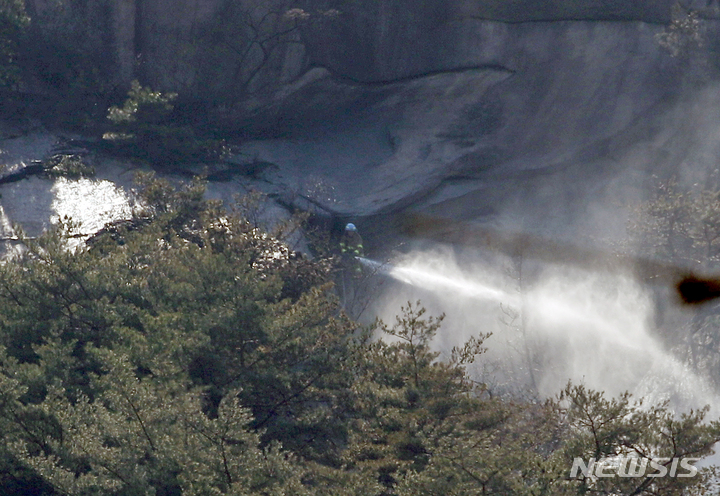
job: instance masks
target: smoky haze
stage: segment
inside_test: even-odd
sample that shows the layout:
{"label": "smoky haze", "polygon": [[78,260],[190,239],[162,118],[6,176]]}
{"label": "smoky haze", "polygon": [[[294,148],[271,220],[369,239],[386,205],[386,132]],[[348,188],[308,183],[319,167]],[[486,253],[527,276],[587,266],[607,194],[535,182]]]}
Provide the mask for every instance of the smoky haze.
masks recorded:
{"label": "smoky haze", "polygon": [[528,260],[521,280],[517,262],[507,258],[503,265],[497,256],[491,265],[481,253],[474,259],[466,250],[460,257],[449,247],[438,246],[432,249],[417,250],[388,268],[386,274],[396,280],[385,288],[377,314],[387,322],[393,322],[397,309],[408,301],[419,300],[433,314],[446,313],[446,318],[434,345],[447,356],[452,347],[460,345],[473,335],[492,331],[492,335],[486,342],[488,352],[472,366],[471,374],[476,380],[486,383],[493,392],[550,397],[558,393],[570,380],[614,396],[628,390],[653,402],[668,400],[677,408],[697,407],[710,404],[716,412],[720,404],[711,385],[666,349],[661,339],[655,335],[652,293],[628,276],[615,274],[602,274],[556,265],[542,265]]}
{"label": "smoky haze", "polygon": [[694,339],[692,323],[713,313],[712,304],[696,307],[681,307],[669,280],[687,270],[710,269],[710,265],[694,262],[691,252],[675,265],[659,262],[648,247],[638,244],[637,207],[653,198],[657,182],[674,179],[685,192],[713,187],[709,180],[717,174],[720,139],[718,86],[710,83],[666,111],[653,133],[614,156],[583,163],[578,162],[543,175],[500,174],[478,181],[478,191],[490,191],[478,201],[497,201],[487,215],[463,217],[457,210],[462,204],[456,201],[452,211],[442,211],[449,203],[425,204],[422,208],[431,218],[439,212],[467,220],[465,225],[491,226],[484,233],[519,233],[548,241],[546,248],[573,246],[604,253],[622,252],[631,257],[643,257],[652,269],[667,268],[667,279],[647,277],[630,264],[619,268],[562,262],[564,254],[521,257],[502,245],[522,238],[474,243],[466,239],[474,234],[458,233],[449,221],[444,245],[440,234],[431,241],[414,239],[386,272],[392,277],[372,309],[386,322],[392,323],[400,305],[419,299],[430,313],[447,315],[434,346],[444,353],[478,333],[493,332],[486,342],[489,351],[473,366],[472,375],[498,392],[546,397],[555,395],[571,380],[614,396],[627,390],[652,402],[667,400],[678,410],[711,405],[711,416],[720,411],[720,401],[714,379],[689,361],[682,344]]}

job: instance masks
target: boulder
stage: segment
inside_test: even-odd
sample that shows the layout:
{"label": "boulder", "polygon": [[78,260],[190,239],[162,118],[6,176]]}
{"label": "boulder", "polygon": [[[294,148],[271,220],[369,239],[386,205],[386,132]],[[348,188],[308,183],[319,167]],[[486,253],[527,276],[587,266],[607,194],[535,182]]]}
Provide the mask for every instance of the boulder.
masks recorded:
{"label": "boulder", "polygon": [[[640,22],[544,22],[512,24],[478,20],[467,20],[446,26],[442,36],[448,43],[434,47],[435,70],[421,75],[380,82],[351,79],[325,67],[308,71],[296,84],[276,93],[268,105],[241,109],[233,122],[241,129],[251,130],[256,138],[245,143],[243,153],[278,165],[271,181],[296,196],[308,196],[314,178],[322,177],[334,195],[314,198],[330,212],[345,216],[365,216],[400,210],[412,204],[423,204],[453,216],[495,210],[503,199],[496,194],[473,199],[472,191],[501,178],[534,178],[573,166],[589,176],[598,162],[620,154],[639,140],[649,138],[639,130],[652,134],[676,100],[683,76],[682,65],[657,46],[656,36],[663,27]],[[473,206],[446,207],[460,197],[472,202]]]}

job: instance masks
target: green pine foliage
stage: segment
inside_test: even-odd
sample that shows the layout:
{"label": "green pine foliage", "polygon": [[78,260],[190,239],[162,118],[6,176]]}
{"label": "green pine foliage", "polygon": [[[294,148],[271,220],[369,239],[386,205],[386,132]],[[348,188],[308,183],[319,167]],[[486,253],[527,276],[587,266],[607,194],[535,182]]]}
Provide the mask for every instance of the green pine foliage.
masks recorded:
{"label": "green pine foliage", "polygon": [[[693,271],[711,273],[720,269],[720,178],[715,170],[704,180],[687,187],[673,178],[662,180],[655,178],[655,187],[651,196],[637,206],[627,228],[635,249],[648,256],[654,257]],[[720,339],[717,332],[720,314],[716,305],[707,304],[697,310],[689,322],[678,329],[676,324],[661,330],[669,346],[712,384],[717,386],[720,369]]]}
{"label": "green pine foliage", "polygon": [[[479,490],[491,490],[495,493],[512,494],[513,488],[524,486],[523,475],[515,469],[524,466],[526,454],[517,438],[523,435],[514,429],[524,429],[526,410],[523,406],[483,397],[482,389],[467,378],[462,365],[483,351],[482,344],[488,335],[481,336],[455,352],[449,362],[438,361],[438,353],[431,351],[430,345],[443,319],[424,318],[425,310],[418,304],[405,306],[392,329],[381,323],[379,329],[393,341],[378,340],[366,343],[359,361],[358,379],[353,387],[358,408],[351,444],[346,452],[350,465],[367,472],[383,484],[389,494],[453,494],[463,486],[476,495]],[[533,431],[526,430],[534,438],[527,445],[532,452],[538,440]]]}
{"label": "green pine foliage", "polygon": [[14,86],[19,80],[20,72],[17,63],[18,41],[22,32],[27,26],[30,20],[25,11],[25,5],[23,0],[0,0],[0,87],[7,86]]}
{"label": "green pine foliage", "polygon": [[295,255],[280,240],[259,230],[254,224],[204,198],[204,184],[198,180],[178,190],[147,174],[138,180],[145,209],[132,220],[107,227],[81,248],[70,250],[66,239],[76,226],[66,220],[37,240],[26,239],[24,251],[0,267],[0,450],[0,493],[58,495],[438,495],[693,494],[709,480],[706,471],[691,479],[568,478],[573,457],[610,457],[633,452],[648,456],[706,456],[720,437],[720,425],[705,422],[705,410],[675,417],[662,405],[648,408],[624,396],[610,400],[581,386],[569,386],[558,399],[536,404],[499,398],[467,376],[464,365],[481,358],[488,335],[479,335],[444,359],[431,348],[443,318],[428,317],[419,302],[403,308],[393,327],[382,323],[364,332],[344,316],[331,287],[332,263]]}
{"label": "green pine foliage", "polygon": [[173,117],[173,112],[178,95],[174,93],[163,93],[141,85],[138,81],[134,79],[122,106],[112,106],[108,109],[107,118],[111,123],[110,130],[103,135],[103,148],[105,152],[146,162],[155,166],[170,166],[179,164],[216,162],[225,158],[229,150],[224,140],[199,135],[191,126],[178,124]]}
{"label": "green pine foliage", "polygon": [[676,180],[658,181],[653,195],[650,199],[638,206],[627,230],[635,236],[640,247],[653,255],[677,264],[700,265],[704,268],[716,269],[720,264],[720,190],[717,177],[715,173],[704,184],[690,188],[685,188],[678,184]]}
{"label": "green pine foliage", "polygon": [[[37,240],[27,240],[23,255],[0,269],[0,304],[4,310],[0,343],[25,377],[23,393],[14,396],[15,406],[51,422],[57,436],[21,439],[13,445],[12,456],[23,460],[54,487],[71,494],[122,489],[145,492],[162,481],[184,487],[198,474],[213,473],[223,452],[234,453],[222,481],[202,483],[227,493],[237,478],[242,488],[241,456],[266,460],[269,471],[282,473],[273,456],[289,465],[292,458],[273,443],[284,441],[309,457],[330,452],[324,444],[341,440],[342,433],[333,418],[335,369],[342,358],[342,343],[354,328],[336,314],[323,271],[305,272],[307,285],[296,299],[285,295],[283,280],[306,268],[306,260],[291,255],[286,246],[238,218],[220,215],[217,205],[203,200],[203,185],[197,182],[174,194],[166,183],[145,177],[143,194],[149,210],[134,223],[140,227],[98,237],[89,249],[70,252],[63,239],[73,226],[65,224]],[[204,468],[202,457],[214,460],[215,468]],[[87,476],[70,484],[70,473]],[[217,433],[224,429],[233,434],[225,439]],[[141,472],[134,471],[143,459]]]}

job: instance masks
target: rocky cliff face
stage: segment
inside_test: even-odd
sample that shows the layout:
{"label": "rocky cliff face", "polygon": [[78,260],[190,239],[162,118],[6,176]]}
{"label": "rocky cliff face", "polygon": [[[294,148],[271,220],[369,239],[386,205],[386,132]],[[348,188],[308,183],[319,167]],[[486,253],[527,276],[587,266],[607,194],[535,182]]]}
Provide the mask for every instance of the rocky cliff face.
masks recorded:
{"label": "rocky cliff face", "polygon": [[[270,137],[245,144],[247,151],[289,170],[300,168],[336,181],[336,190],[347,192],[334,207],[343,214],[371,213],[402,206],[443,186],[443,197],[467,195],[473,181],[482,185],[495,178],[532,171],[532,176],[570,167],[591,168],[594,162],[623,151],[615,149],[636,141],[627,134],[639,126],[652,127],[653,120],[671,107],[682,79],[680,68],[657,44],[654,36],[663,28],[645,23],[581,22],[542,22],[511,24],[479,20],[448,25],[435,35],[444,42],[425,52],[427,73],[394,79],[380,69],[383,81],[361,81],[358,77],[340,77],[330,64],[312,71],[285,92],[279,92],[272,104],[239,112],[233,121],[242,129],[254,128],[257,135]],[[399,69],[397,76],[411,72]]]}
{"label": "rocky cliff face", "polygon": [[114,80],[127,83],[135,76],[160,89],[188,92],[197,96],[210,92],[226,100],[265,92],[295,79],[312,66],[326,66],[339,75],[363,81],[385,81],[458,67],[458,59],[479,48],[475,45],[469,46],[454,32],[472,30],[478,21],[497,21],[510,24],[567,21],[612,21],[658,23],[669,23],[672,0],[626,2],[602,0],[515,0],[467,1],[420,0],[410,4],[400,0],[371,0],[360,2],[345,0],[214,0],[203,2],[192,0],[96,0],[85,2],[28,0],[28,9],[34,20],[35,33],[61,45],[105,60]]}
{"label": "rocky cliff face", "polygon": [[[671,1],[529,0],[456,1],[344,0],[267,1],[99,0],[59,10],[57,4],[40,0],[27,0],[40,28],[46,25],[49,39],[70,25],[71,42],[104,59],[110,79],[121,85],[134,78],[159,89],[179,91],[187,98],[203,99],[211,106],[213,121],[227,132],[245,137],[242,152],[235,160],[272,164],[259,179],[241,179],[272,194],[283,204],[292,204],[328,215],[358,218],[412,207],[426,212],[458,218],[486,220],[509,216],[534,226],[550,223],[563,229],[578,223],[576,216],[594,202],[643,194],[646,170],[662,171],[675,167],[698,149],[712,150],[715,142],[694,125],[670,129],[699,108],[707,114],[714,106],[713,94],[688,83],[689,63],[672,57],[658,45],[656,37],[670,19]],[[697,158],[700,169],[714,165],[716,155],[708,151]],[[713,48],[714,21],[707,21],[706,50]],[[716,7],[698,0],[696,7],[711,15]]]}

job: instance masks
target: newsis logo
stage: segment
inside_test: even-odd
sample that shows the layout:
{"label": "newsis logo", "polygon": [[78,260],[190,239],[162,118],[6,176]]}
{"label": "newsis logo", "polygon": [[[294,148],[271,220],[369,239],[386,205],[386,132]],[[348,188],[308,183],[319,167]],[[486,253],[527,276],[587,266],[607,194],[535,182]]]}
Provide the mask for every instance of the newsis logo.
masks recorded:
{"label": "newsis logo", "polygon": [[628,456],[597,460],[591,457],[587,462],[581,458],[575,458],[570,473],[570,478],[578,478],[581,474],[587,478],[634,477],[667,477],[688,478],[696,476],[699,470],[692,464],[701,458],[665,458],[649,459]]}

